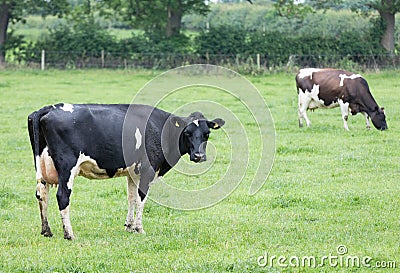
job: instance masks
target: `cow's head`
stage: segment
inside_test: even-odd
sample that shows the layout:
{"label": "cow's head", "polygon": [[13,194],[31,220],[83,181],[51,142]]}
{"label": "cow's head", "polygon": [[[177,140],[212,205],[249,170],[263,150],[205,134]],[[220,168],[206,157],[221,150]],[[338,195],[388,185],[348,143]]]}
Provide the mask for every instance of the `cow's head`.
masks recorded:
{"label": "cow's head", "polygon": [[[179,119],[180,124],[182,124],[183,129],[179,141],[179,146],[182,154],[188,153],[191,161],[196,162],[201,162],[206,160],[206,147],[210,132],[210,129],[219,129],[224,125],[225,121],[219,118],[217,118],[211,121],[207,120],[202,114],[198,112],[194,112],[187,118],[183,119]],[[176,126],[180,126],[177,120],[175,122]]]}
{"label": "cow's head", "polygon": [[382,108],[376,107],[374,112],[371,115],[371,120],[374,126],[379,130],[384,130],[388,129],[387,122],[386,124],[386,119],[384,111],[384,108]]}

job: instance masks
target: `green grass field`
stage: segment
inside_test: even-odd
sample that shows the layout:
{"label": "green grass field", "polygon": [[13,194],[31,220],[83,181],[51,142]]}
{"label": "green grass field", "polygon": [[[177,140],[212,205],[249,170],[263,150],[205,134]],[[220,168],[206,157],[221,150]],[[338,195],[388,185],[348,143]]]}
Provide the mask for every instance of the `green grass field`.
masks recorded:
{"label": "green grass field", "polygon": [[[297,114],[297,100],[293,74],[274,74],[248,78],[258,89],[268,104],[275,122],[276,134],[276,156],[273,168],[266,183],[256,195],[248,196],[248,190],[256,168],[257,146],[249,143],[250,161],[244,180],[230,196],[210,208],[192,211],[173,210],[148,200],[143,219],[146,235],[128,233],[123,229],[127,208],[125,179],[101,180],[76,179],[71,204],[71,219],[76,237],[74,241],[64,240],[54,189],[50,191],[49,222],[55,237],[47,238],[40,235],[40,216],[35,194],[35,174],[26,121],[28,114],[42,106],[59,102],[80,103],[130,103],[137,90],[159,73],[145,71],[97,70],[55,71],[3,70],[0,74],[0,244],[0,272],[331,272],[396,272],[393,268],[380,269],[376,266],[400,267],[400,183],[400,84],[398,71],[364,74],[379,105],[385,107],[389,131],[380,132],[374,129],[366,130],[363,115],[349,117],[350,132],[344,131],[339,109],[308,112],[313,127],[298,129]],[[215,177],[221,177],[230,163],[229,153],[222,151],[220,159],[206,174],[190,177],[174,172],[167,173],[165,181],[181,188],[209,186]],[[238,114],[251,142],[255,124],[235,97],[214,95],[215,90],[192,90],[203,99],[210,98]],[[210,137],[216,150],[226,150],[235,153],[246,153],[247,143],[237,147],[228,147],[224,131],[214,131]],[[160,105],[167,111],[192,101],[192,96],[184,97],[174,96]],[[302,257],[315,256],[317,266],[323,261],[324,267],[301,266]],[[349,257],[367,261],[371,268],[346,263]],[[236,138],[235,128],[227,122],[224,129],[232,132],[230,138]],[[347,247],[347,253],[339,256],[338,249],[341,245]],[[257,265],[266,261],[259,256],[267,256],[268,263],[263,267]],[[300,260],[300,266],[294,266],[296,257]]]}

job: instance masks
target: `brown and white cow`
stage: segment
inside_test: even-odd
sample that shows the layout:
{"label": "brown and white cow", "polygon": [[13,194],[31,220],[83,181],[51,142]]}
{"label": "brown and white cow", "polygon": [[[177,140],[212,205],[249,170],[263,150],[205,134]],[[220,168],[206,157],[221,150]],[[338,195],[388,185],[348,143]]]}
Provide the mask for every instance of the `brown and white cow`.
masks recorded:
{"label": "brown and white cow", "polygon": [[311,124],[306,112],[308,109],[340,107],[345,130],[349,130],[347,123],[349,112],[354,115],[360,112],[365,114],[367,128],[370,128],[369,118],[371,118],[373,125],[379,130],[383,130],[388,129],[385,118],[384,109],[379,107],[371,93],[367,81],[361,75],[350,72],[344,70],[334,69],[305,68],[300,70],[296,77],[296,83],[298,95],[298,110],[299,126],[302,127],[303,123],[302,119],[304,118],[308,128]]}

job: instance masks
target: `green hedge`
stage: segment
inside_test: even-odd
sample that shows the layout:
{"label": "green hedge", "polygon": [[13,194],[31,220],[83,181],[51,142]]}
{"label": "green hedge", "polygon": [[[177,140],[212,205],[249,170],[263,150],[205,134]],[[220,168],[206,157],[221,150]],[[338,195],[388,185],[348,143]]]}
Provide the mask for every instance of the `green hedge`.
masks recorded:
{"label": "green hedge", "polygon": [[[370,30],[363,33],[351,31],[341,33],[335,36],[326,36],[319,33],[304,33],[296,35],[270,31],[253,31],[231,26],[219,26],[199,33],[191,37],[183,35],[169,38],[144,34],[137,34],[127,39],[118,40],[93,21],[89,20],[70,25],[61,25],[54,28],[46,39],[31,45],[25,50],[26,54],[19,58],[24,58],[26,62],[40,62],[40,51],[46,50],[46,59],[48,63],[70,64],[76,67],[81,67],[97,58],[106,56],[120,59],[138,61],[138,66],[153,67],[155,62],[158,68],[168,68],[176,65],[195,62],[220,63],[238,63],[244,60],[253,64],[257,53],[261,58],[263,67],[268,68],[286,65],[291,62],[298,66],[324,66],[349,62],[364,65],[385,55],[384,51],[379,42],[379,32],[382,28],[378,21]],[[140,63],[140,59],[146,59],[146,64]]]}

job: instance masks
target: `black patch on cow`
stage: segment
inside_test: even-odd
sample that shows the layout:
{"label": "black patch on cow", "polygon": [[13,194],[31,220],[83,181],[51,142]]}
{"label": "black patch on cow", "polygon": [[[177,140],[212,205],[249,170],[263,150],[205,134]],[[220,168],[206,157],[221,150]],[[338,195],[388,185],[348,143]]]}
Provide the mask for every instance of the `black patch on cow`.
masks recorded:
{"label": "black patch on cow", "polygon": [[116,175],[117,169],[115,168],[111,168],[113,169],[106,169],[106,171],[107,175],[111,178],[114,177],[115,173]]}
{"label": "black patch on cow", "polygon": [[146,196],[146,195],[139,187],[138,192],[141,199],[142,202]]}
{"label": "black patch on cow", "polygon": [[135,165],[134,169],[134,173],[137,175],[141,174],[140,173],[139,167],[139,163]]}

